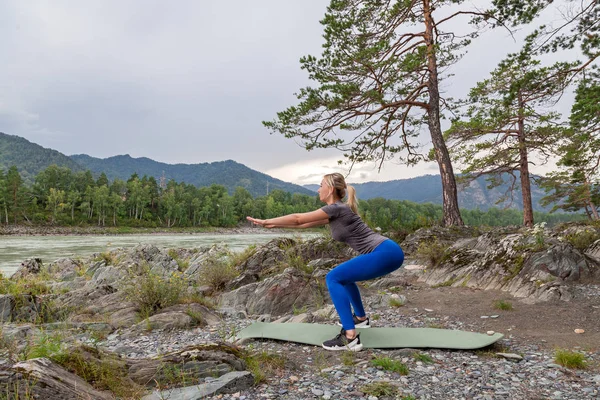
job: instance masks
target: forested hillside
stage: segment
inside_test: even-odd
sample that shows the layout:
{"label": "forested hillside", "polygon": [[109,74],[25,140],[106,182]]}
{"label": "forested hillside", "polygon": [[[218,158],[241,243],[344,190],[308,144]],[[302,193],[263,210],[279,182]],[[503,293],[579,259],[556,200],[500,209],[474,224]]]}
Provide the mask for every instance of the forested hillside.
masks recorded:
{"label": "forested hillside", "polygon": [[53,164],[68,168],[74,171],[79,171],[84,169],[67,156],[55,150],[45,148],[18,136],[10,135],[0,132],[0,170],[7,171],[13,165],[17,167],[23,180],[29,183],[33,182],[33,178],[42,170]]}
{"label": "forested hillside", "polygon": [[[125,181],[117,178],[111,181],[103,173],[95,180],[90,171],[73,172],[67,168],[52,165],[35,176],[34,184],[30,185],[23,182],[16,167],[10,167],[6,173],[0,171],[0,224],[57,225],[83,226],[88,225],[137,227],[231,227],[247,223],[245,217],[270,218],[286,214],[312,211],[324,205],[316,195],[293,194],[279,190],[270,191],[268,195],[253,197],[247,189],[238,186],[231,196],[223,185],[213,185],[201,187],[173,180],[161,184],[151,177],[134,174]],[[360,213],[369,225],[388,231],[405,232],[422,227],[441,223],[442,206],[429,203],[422,204],[406,201],[378,199],[360,201]],[[468,225],[488,225],[493,226],[518,224],[523,215],[520,211],[491,209],[487,212],[476,210],[462,210],[463,217]],[[537,214],[536,221],[553,223],[583,217],[580,215],[554,214]]]}
{"label": "forested hillside", "polygon": [[151,176],[158,180],[164,177],[165,181],[173,180],[190,184],[200,187],[216,184],[225,186],[230,194],[234,192],[236,187],[242,187],[246,189],[254,196],[266,195],[270,191],[278,189],[292,193],[313,194],[311,191],[301,186],[285,182],[249,168],[232,160],[208,163],[190,164],[168,164],[155,161],[148,158],[133,158],[128,155],[121,155],[103,159],[96,158],[81,154],[70,156],[73,160],[86,169],[90,169],[94,175],[105,173],[110,180],[117,178],[124,180],[128,179],[132,174],[136,173],[140,176],[146,175]]}
{"label": "forested hillside", "polygon": [[[427,175],[419,177],[383,182],[371,182],[352,184],[355,188],[359,199],[371,199],[380,197],[387,199],[406,200],[418,203],[427,203],[442,204],[442,189],[440,177],[436,175]],[[487,210],[494,207],[503,208],[523,209],[522,197],[520,190],[514,191],[512,200],[510,197],[498,203],[505,196],[509,189],[508,183],[489,189],[485,177],[481,177],[464,187],[459,185],[458,192],[459,204],[462,209],[474,209]],[[546,213],[552,209],[552,204],[544,208],[539,201],[547,194],[533,182],[531,186],[533,210]],[[308,185],[305,187],[316,190],[317,185]],[[521,186],[517,179],[516,189]]]}

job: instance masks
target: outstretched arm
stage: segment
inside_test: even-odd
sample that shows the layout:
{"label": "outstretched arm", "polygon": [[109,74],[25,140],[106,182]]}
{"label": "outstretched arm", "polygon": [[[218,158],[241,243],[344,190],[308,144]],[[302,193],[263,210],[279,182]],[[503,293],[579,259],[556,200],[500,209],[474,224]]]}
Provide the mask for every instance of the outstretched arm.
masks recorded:
{"label": "outstretched arm", "polygon": [[250,217],[246,217],[249,221],[257,225],[260,225],[266,228],[305,228],[323,225],[329,223],[329,217],[323,210],[319,209],[311,212],[295,214],[291,214],[280,217],[263,220]]}

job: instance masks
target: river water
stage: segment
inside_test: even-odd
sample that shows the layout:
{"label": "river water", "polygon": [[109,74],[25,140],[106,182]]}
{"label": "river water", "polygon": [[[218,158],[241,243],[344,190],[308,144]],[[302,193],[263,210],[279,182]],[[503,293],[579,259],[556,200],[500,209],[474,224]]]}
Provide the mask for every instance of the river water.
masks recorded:
{"label": "river water", "polygon": [[94,253],[135,246],[139,244],[153,244],[160,248],[191,248],[209,246],[216,243],[228,245],[231,250],[240,251],[251,245],[259,245],[279,237],[301,237],[305,239],[321,235],[317,233],[294,233],[232,234],[198,234],[192,235],[186,234],[156,235],[84,236],[0,236],[0,272],[6,276],[12,275],[17,269],[22,261],[28,258],[41,258],[43,262],[47,264],[60,258],[71,257],[85,257]]}

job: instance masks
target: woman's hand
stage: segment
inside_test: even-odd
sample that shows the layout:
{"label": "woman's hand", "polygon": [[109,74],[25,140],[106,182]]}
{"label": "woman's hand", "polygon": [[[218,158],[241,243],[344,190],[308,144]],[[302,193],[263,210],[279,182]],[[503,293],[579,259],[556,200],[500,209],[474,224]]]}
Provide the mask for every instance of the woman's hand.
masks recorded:
{"label": "woman's hand", "polygon": [[247,220],[251,222],[256,225],[259,225],[266,228],[272,228],[275,226],[271,224],[267,224],[267,220],[253,218],[249,216],[247,216]]}

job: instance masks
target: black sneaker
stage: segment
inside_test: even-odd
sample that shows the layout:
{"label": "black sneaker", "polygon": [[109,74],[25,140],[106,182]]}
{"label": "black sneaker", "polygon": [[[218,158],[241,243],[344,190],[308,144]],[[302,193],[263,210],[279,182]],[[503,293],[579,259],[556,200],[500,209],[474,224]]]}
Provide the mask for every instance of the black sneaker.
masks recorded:
{"label": "black sneaker", "polygon": [[323,342],[322,347],[327,350],[338,351],[348,350],[355,352],[362,350],[363,346],[360,340],[359,334],[358,333],[354,339],[350,340],[346,337],[344,328],[335,338]]}
{"label": "black sneaker", "polygon": [[[355,328],[371,328],[369,316],[366,320],[360,320],[353,313],[353,319],[355,326]],[[337,325],[341,326],[343,325],[339,322],[337,322]]]}

